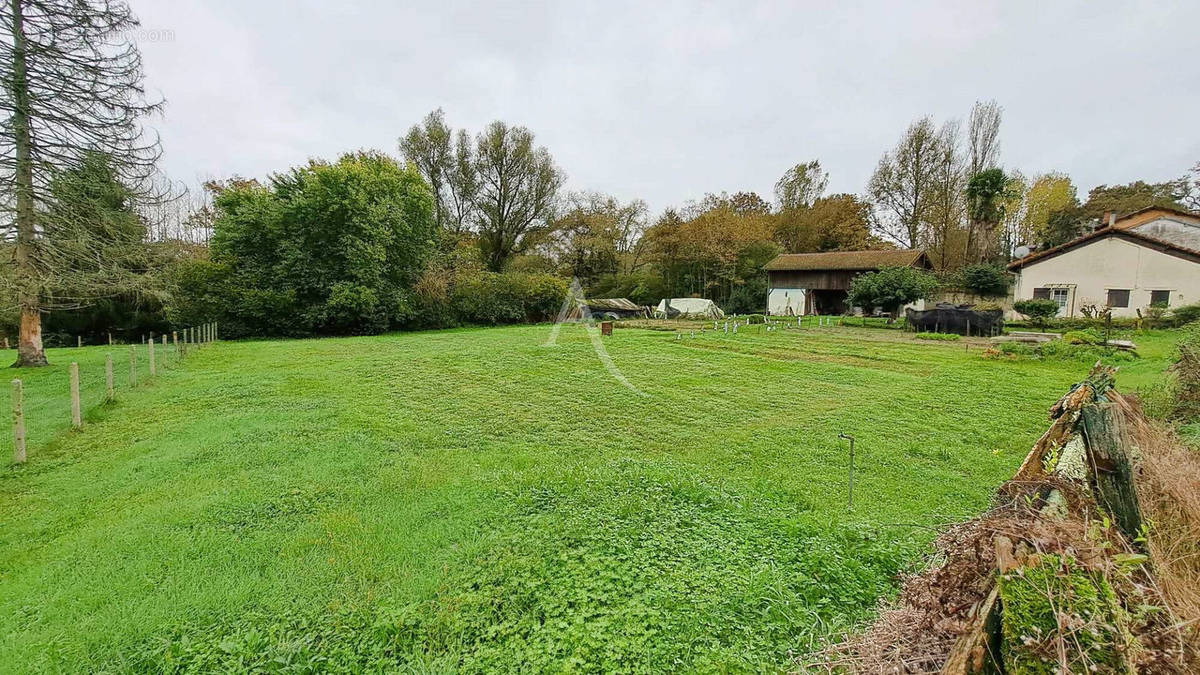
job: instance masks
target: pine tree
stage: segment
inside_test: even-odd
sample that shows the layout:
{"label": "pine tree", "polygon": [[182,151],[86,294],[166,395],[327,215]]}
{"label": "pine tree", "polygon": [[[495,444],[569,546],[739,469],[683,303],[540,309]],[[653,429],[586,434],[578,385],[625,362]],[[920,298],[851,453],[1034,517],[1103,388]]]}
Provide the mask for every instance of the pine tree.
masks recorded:
{"label": "pine tree", "polygon": [[55,182],[92,178],[126,188],[121,207],[161,196],[152,178],[159,151],[158,139],[148,139],[139,122],[162,105],[145,96],[140,53],[129,37],[139,24],[124,2],[100,0],[9,0],[0,10],[0,23],[9,39],[0,44],[0,76],[4,86],[0,107],[5,121],[0,129],[0,182],[9,240],[13,242],[13,292],[21,313],[17,366],[46,365],[41,336],[41,314],[57,307],[80,306],[90,299],[113,295],[129,267],[119,260],[128,247],[114,248],[112,236],[126,242],[129,229],[88,219],[112,209],[65,204],[63,195],[110,201],[114,195],[103,185],[54,191]]}

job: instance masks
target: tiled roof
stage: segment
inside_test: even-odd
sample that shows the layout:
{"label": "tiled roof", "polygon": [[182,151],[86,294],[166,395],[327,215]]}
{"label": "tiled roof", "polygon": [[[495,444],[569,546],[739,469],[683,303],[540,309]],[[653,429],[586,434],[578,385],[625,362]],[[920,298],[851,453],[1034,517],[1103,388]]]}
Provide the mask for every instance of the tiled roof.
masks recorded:
{"label": "tiled roof", "polygon": [[1105,227],[1055,247],[1032,253],[1008,264],[1008,269],[1014,271],[1032,263],[1059,255],[1077,247],[1110,236],[1116,236],[1157,250],[1200,262],[1200,252],[1168,241],[1144,235],[1134,230],[1109,227]]}
{"label": "tiled roof", "polygon": [[875,270],[883,267],[904,266],[924,267],[928,266],[924,250],[863,250],[859,251],[838,251],[822,253],[781,254],[767,264],[764,269],[771,271],[796,271],[841,270],[850,271]]}

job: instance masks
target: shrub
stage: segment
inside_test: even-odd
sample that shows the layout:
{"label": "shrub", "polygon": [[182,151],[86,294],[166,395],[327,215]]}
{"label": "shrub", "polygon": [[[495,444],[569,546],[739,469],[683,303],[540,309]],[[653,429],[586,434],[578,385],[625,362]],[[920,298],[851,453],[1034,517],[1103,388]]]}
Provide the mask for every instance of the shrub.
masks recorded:
{"label": "shrub", "polygon": [[766,275],[762,275],[749,279],[744,283],[735,287],[724,304],[725,311],[737,314],[752,313],[762,309],[766,301],[768,289]]}
{"label": "shrub", "polygon": [[1047,321],[1056,315],[1059,309],[1058,305],[1055,301],[1047,299],[1027,299],[1014,302],[1014,310],[1030,319],[1036,325],[1043,329],[1045,328]]}
{"label": "shrub", "polygon": [[438,233],[433,216],[434,200],[429,188],[417,171],[379,153],[346,154],[334,163],[316,161],[272,177],[268,186],[252,181],[232,181],[215,190],[216,215],[210,249],[213,261],[189,263],[179,272],[174,312],[180,323],[220,320],[226,337],[306,335],[316,333],[375,333],[406,322],[414,310],[410,290],[421,276]]}
{"label": "shrub", "polygon": [[936,341],[954,341],[961,340],[961,335],[950,333],[942,333],[922,332],[915,335],[917,339]]}
{"label": "shrub", "polygon": [[1078,330],[1070,331],[1064,334],[1063,339],[1068,343],[1074,345],[1102,345],[1105,341],[1104,337],[1095,329]]}
{"label": "shrub", "polygon": [[1200,303],[1181,306],[1173,309],[1171,313],[1176,324],[1180,326],[1193,323],[1200,320]]}
{"label": "shrub", "polygon": [[1184,333],[1177,345],[1176,363],[1171,367],[1174,376],[1172,386],[1175,401],[1172,416],[1183,422],[1200,422],[1200,322],[1193,322],[1184,328]]}
{"label": "shrub", "polygon": [[1107,347],[1083,344],[1071,344],[1064,340],[1054,340],[1036,345],[1017,342],[1008,342],[997,345],[995,349],[1001,353],[1013,357],[1026,357],[1038,359],[1069,361],[1077,361],[1090,364],[1099,361],[1110,363],[1130,362],[1138,358],[1134,353]]}
{"label": "shrub", "polygon": [[979,263],[965,266],[959,271],[958,280],[963,289],[983,297],[994,297],[1006,295],[1010,284],[1010,275],[1003,267],[998,265]]}
{"label": "shrub", "polygon": [[998,350],[1003,353],[1008,355],[1025,356],[1034,356],[1038,354],[1036,348],[1032,345],[1016,342],[1005,342],[998,345]]}
{"label": "shrub", "polygon": [[337,333],[366,334],[381,332],[387,328],[389,314],[382,310],[380,299],[374,289],[349,282],[337,282],[331,286],[329,296],[321,309],[320,324]]}
{"label": "shrub", "polygon": [[878,271],[861,275],[852,280],[849,295],[850,304],[864,308],[868,313],[878,307],[894,317],[901,306],[932,295],[939,285],[935,276],[927,272],[908,267],[884,267]]}
{"label": "shrub", "polygon": [[451,302],[456,319],[461,323],[481,325],[495,325],[546,320],[555,316],[559,310],[567,292],[567,286],[562,280],[551,276],[538,274],[478,272],[460,280],[451,297]]}

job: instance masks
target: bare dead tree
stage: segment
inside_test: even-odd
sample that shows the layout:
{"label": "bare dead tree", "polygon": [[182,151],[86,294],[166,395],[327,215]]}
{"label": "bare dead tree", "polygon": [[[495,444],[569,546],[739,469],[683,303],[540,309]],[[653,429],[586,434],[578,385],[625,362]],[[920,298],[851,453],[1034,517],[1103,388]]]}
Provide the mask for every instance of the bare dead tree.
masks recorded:
{"label": "bare dead tree", "polygon": [[969,160],[968,179],[981,172],[998,166],[1000,145],[998,136],[1003,110],[995,100],[988,101],[976,101],[970,114],[968,126]]}
{"label": "bare dead tree", "polygon": [[[5,227],[13,236],[14,293],[21,315],[17,366],[46,365],[41,336],[41,314],[57,306],[75,306],[117,292],[117,263],[99,257],[115,251],[104,238],[113,234],[111,222],[72,222],[98,209],[65,208],[52,194],[52,184],[90,157],[105,166],[75,177],[80,180],[111,180],[129,190],[124,198],[137,203],[161,196],[151,178],[160,152],[157,137],[147,139],[139,120],[159,110],[162,102],[148,98],[144,90],[141,56],[129,36],[139,24],[125,3],[118,0],[7,0],[0,9],[0,19],[6,39],[0,43],[0,76],[4,83],[0,107],[4,119],[0,128],[0,184]],[[108,188],[97,184],[93,190],[75,190],[84,194],[105,192]],[[82,238],[65,244],[70,237]]]}

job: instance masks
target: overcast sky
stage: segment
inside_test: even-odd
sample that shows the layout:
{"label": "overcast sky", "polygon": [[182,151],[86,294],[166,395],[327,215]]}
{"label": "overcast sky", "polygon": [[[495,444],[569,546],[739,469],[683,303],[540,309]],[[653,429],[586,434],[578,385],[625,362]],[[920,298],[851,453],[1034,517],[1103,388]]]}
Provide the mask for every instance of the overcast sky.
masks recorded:
{"label": "overcast sky", "polygon": [[602,190],[624,199],[645,198],[654,212],[710,192],[753,190],[770,199],[774,182],[790,165],[817,157],[831,176],[829,191],[861,193],[881,153],[894,145],[908,124],[922,115],[965,118],[976,99],[996,99],[1003,107],[1001,162],[1029,174],[1055,170],[1070,174],[1083,195],[1096,184],[1177,178],[1200,159],[1200,2],[1097,1],[866,3],[844,1],[791,3],[601,2],[494,3],[219,0],[131,0],[144,26],[140,37],[149,87],[167,98],[165,115],[151,123],[163,137],[165,172],[188,183],[234,175],[261,177],[314,158],[333,158],[343,151],[366,148],[398,154],[396,138],[431,109],[442,107],[451,126],[476,131],[494,118],[529,127],[568,175],[568,189]]}

